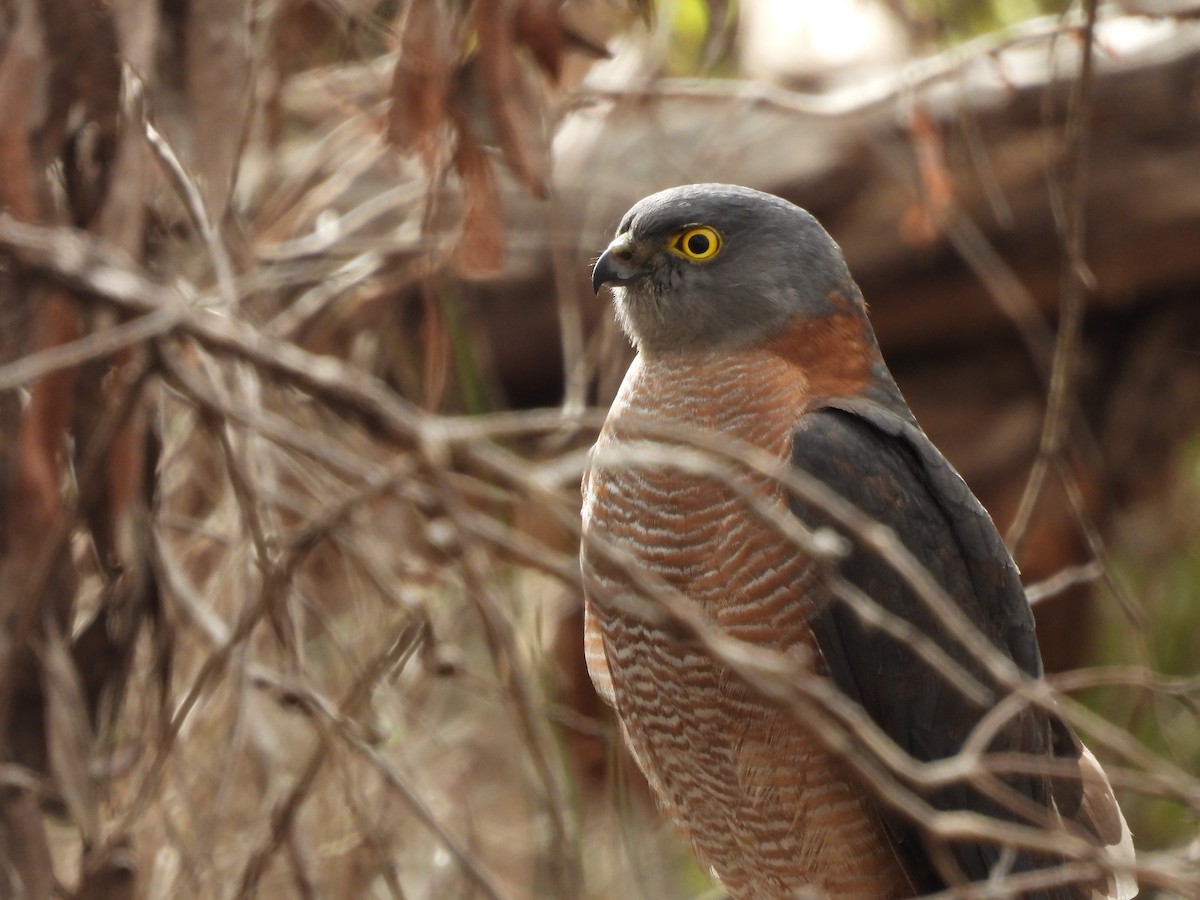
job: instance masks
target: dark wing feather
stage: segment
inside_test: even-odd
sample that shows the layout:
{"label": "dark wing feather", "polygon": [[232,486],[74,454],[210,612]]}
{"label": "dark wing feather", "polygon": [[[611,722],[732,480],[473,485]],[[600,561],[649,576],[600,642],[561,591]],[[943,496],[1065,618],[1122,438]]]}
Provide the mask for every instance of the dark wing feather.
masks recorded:
{"label": "dark wing feather", "polygon": [[[872,518],[892,529],[988,639],[1033,678],[1042,674],[1032,615],[1016,567],[990,518],[958,474],[910,418],[867,399],[828,400],[826,407],[804,414],[794,430],[792,464],[816,477]],[[830,676],[844,693],[859,702],[880,727],[917,760],[930,761],[954,755],[985,711],[970,702],[903,642],[861,622],[845,602],[831,599],[819,608],[811,623]],[[993,684],[982,666],[954,640],[890,565],[846,535],[855,547],[839,574],[895,615],[913,624],[986,685]],[[1077,752],[1062,741],[1066,723],[1041,710],[1025,709],[1004,727],[989,749],[1044,757]],[[933,890],[946,885],[953,875],[939,868],[916,824],[884,812],[901,858],[919,888]],[[1021,817],[964,782],[927,795],[927,800],[940,809],[965,809],[1018,821]],[[946,848],[967,880],[985,879],[1001,855],[1000,847],[982,842],[957,842]],[[1063,780],[1034,776],[1005,776],[1005,785],[1044,809]],[[833,526],[828,515],[793,499],[793,512],[812,526]],[[1051,865],[1053,860],[1037,854],[1018,854],[1013,867],[1019,871]],[[1074,888],[1029,894],[1031,898],[1055,900],[1086,896]]]}

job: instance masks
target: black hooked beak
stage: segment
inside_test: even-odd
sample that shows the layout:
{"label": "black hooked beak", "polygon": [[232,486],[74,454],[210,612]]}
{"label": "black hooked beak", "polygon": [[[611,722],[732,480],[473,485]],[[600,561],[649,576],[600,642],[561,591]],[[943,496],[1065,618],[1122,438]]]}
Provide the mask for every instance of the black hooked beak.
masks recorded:
{"label": "black hooked beak", "polygon": [[622,285],[632,282],[649,274],[649,269],[640,267],[634,264],[632,248],[627,236],[620,236],[613,241],[596,262],[592,275],[592,286],[596,294],[603,284]]}

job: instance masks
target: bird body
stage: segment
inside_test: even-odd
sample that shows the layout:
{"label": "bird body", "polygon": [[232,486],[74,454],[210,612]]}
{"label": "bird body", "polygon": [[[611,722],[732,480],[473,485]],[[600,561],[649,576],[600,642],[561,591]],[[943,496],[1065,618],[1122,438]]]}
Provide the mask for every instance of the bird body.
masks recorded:
{"label": "bird body", "polygon": [[[675,625],[638,612],[647,579],[684,597],[726,636],[787,655],[817,677],[830,679],[918,762],[952,756],[985,713],[916,657],[911,647],[865,624],[831,596],[827,576],[770,518],[795,516],[814,528],[832,524],[825,512],[800,502],[780,482],[736,463],[737,448],[751,448],[813,474],[894,531],[994,645],[1032,679],[1042,675],[1031,616],[1013,564],[986,513],[917,426],[883,363],[860,297],[835,245],[810,215],[778,198],[730,185],[697,185],[656,194],[633,208],[594,271],[594,284],[614,283],[618,318],[639,349],[597,441],[597,463],[584,478],[582,564],[586,597],[586,655],[596,689],[616,709],[626,741],[663,807],[688,835],[698,855],[736,898],[777,898],[811,892],[835,898],[896,899],[996,874],[998,864],[1019,873],[1049,867],[1053,859],[968,840],[949,845],[950,864],[922,825],[885,808],[820,734],[723,665]],[[1035,774],[1006,776],[1003,783],[1057,827],[1073,815],[1097,846],[1127,843],[1128,833],[1102,772],[1060,719],[1036,708],[1019,708],[987,748],[1087,765],[1090,783]],[[892,569],[858,543],[840,573],[885,609],[929,634],[971,675],[987,680],[985,667],[939,633],[939,622]],[[649,443],[686,449],[688,440],[665,434],[692,435],[730,447],[729,476],[637,460],[636,451]],[[1010,820],[1021,818],[968,784],[923,794],[932,809],[966,809]],[[1021,895],[1049,900],[1134,895],[1129,883],[1094,877],[1086,884],[1052,886]]]}
{"label": "bird body", "polygon": [[[639,765],[668,810],[686,829],[702,859],[713,862],[725,886],[738,897],[785,897],[789,886],[810,885],[831,897],[900,897],[911,891],[862,790],[852,782],[840,761],[794,723],[787,712],[765,700],[699,650],[665,629],[589,604],[587,662],[601,694],[621,711],[622,726]],[[699,605],[728,635],[811,660],[815,646],[811,631],[803,627],[810,612],[795,591],[810,576],[808,563],[767,524],[740,514],[743,502],[728,486],[668,470],[611,469],[592,473],[585,491],[584,516],[588,532],[601,532],[620,545],[639,547],[640,562]],[[646,436],[632,411],[657,413],[652,425],[701,426],[786,459],[793,421],[788,411],[804,407],[807,382],[782,355],[759,351],[668,365],[642,359],[631,366],[599,443],[613,452]],[[615,566],[599,564],[588,573],[593,597],[631,591],[627,577]],[[763,486],[767,500],[786,510],[786,499],[778,487]],[[744,582],[748,565],[756,571],[747,591],[729,589]]]}

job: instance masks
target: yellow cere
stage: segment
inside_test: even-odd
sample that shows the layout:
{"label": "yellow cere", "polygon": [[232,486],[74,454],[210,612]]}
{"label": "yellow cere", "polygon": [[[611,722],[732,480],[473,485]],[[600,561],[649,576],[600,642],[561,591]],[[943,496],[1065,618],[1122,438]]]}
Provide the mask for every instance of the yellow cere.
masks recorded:
{"label": "yellow cere", "polygon": [[717,231],[707,226],[695,226],[687,229],[679,233],[671,243],[670,249],[686,258],[697,261],[707,260],[715,256],[721,248],[721,238]]}

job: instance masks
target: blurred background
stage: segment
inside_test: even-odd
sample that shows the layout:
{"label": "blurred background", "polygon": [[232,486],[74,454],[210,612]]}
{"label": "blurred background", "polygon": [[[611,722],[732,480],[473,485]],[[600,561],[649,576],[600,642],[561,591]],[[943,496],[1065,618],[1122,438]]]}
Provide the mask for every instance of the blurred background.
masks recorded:
{"label": "blurred background", "polygon": [[1129,0],[1100,7],[1033,0],[12,0],[0,10],[0,852],[0,897],[720,898],[653,805],[582,668],[577,489],[589,446],[633,353],[589,284],[590,268],[631,203],[658,188],[699,181],[733,181],[779,194],[814,212],[841,245],[868,301],[884,353],[920,421],[988,507],[1023,568],[1053,684],[1085,705],[1075,724],[1110,772],[1141,852],[1143,897],[1200,896],[1200,5],[1179,0]]}

